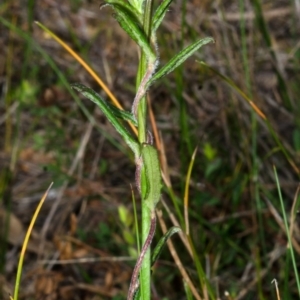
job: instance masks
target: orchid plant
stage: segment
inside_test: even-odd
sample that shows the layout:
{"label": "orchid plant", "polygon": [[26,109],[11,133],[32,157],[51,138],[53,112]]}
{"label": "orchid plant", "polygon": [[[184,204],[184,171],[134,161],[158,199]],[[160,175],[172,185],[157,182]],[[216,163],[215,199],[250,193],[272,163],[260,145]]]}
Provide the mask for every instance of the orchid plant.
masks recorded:
{"label": "orchid plant", "polygon": [[[159,69],[159,48],[157,44],[156,33],[164,18],[172,0],[163,0],[153,13],[153,0],[106,0],[102,7],[109,6],[115,11],[114,15],[119,24],[139,47],[141,52],[140,60],[136,83],[137,89],[132,105],[131,111],[121,110],[105,100],[93,90],[79,83],[73,84],[72,88],[76,90],[95,103],[101,110],[129,147],[134,153],[136,168],[135,182],[142,200],[142,248],[134,269],[127,297],[128,300],[135,299],[150,300],[151,296],[150,283],[150,270],[167,239],[180,229],[176,227],[170,229],[157,245],[151,258],[150,248],[156,227],[156,221],[155,208],[160,199],[162,184],[161,170],[158,152],[152,141],[152,136],[146,125],[147,108],[145,95],[155,82],[171,72],[201,47],[213,41],[213,39],[209,37],[198,40],[179,52],[167,63]],[[137,138],[127,130],[124,121],[130,122],[139,130]]]}

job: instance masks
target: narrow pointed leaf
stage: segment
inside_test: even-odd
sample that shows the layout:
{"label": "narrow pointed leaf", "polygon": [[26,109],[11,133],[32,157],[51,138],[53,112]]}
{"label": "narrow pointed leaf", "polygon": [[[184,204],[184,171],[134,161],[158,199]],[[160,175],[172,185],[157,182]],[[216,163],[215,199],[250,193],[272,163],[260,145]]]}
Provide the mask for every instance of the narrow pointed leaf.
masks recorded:
{"label": "narrow pointed leaf", "polygon": [[139,0],[128,0],[130,3],[132,7],[134,7],[141,15],[143,12],[143,1]]}
{"label": "narrow pointed leaf", "polygon": [[78,91],[84,95],[86,97],[97,105],[105,115],[113,126],[114,126],[118,133],[122,136],[124,140],[128,145],[134,153],[136,157],[139,156],[139,145],[138,143],[131,135],[117,118],[113,112],[111,108],[111,105],[108,105],[107,102],[102,99],[100,95],[90,88],[87,87],[79,83],[76,83],[71,85],[72,88]]}
{"label": "narrow pointed leaf", "polygon": [[162,22],[168,9],[170,5],[173,0],[164,0],[159,6],[156,10],[153,17],[152,30],[152,32],[156,32],[156,31]]}
{"label": "narrow pointed leaf", "polygon": [[132,113],[124,110],[122,110],[118,108],[114,105],[110,103],[105,101],[107,105],[108,105],[112,112],[115,116],[116,117],[125,121],[129,121],[130,122],[135,126],[137,127],[138,125],[136,120]]}
{"label": "narrow pointed leaf", "polygon": [[137,9],[135,6],[128,3],[123,0],[105,0],[105,3],[100,6],[100,8],[105,7],[107,5],[113,6],[116,5],[123,6],[125,10],[132,13],[137,19],[142,20],[142,15]]}
{"label": "narrow pointed leaf", "polygon": [[140,46],[142,50],[145,54],[147,58],[150,62],[154,62],[156,58],[156,57],[151,47],[151,45],[147,38],[147,37],[144,32],[144,31],[139,24],[139,21],[137,17],[132,14],[129,10],[122,5],[114,3],[115,4],[108,4],[112,6],[116,13],[115,17],[121,26],[136,43]]}
{"label": "narrow pointed leaf", "polygon": [[176,55],[165,65],[153,75],[151,79],[148,82],[146,86],[148,88],[157,80],[165,76],[170,73],[176,68],[180,65],[188,58],[192,55],[204,45],[214,41],[212,37],[208,37],[199,40],[185,48]]}
{"label": "narrow pointed leaf", "polygon": [[171,227],[159,241],[154,250],[151,259],[151,260],[152,267],[157,260],[161,253],[164,246],[170,237],[174,234],[181,231],[181,228],[176,226],[172,226],[174,227]]}

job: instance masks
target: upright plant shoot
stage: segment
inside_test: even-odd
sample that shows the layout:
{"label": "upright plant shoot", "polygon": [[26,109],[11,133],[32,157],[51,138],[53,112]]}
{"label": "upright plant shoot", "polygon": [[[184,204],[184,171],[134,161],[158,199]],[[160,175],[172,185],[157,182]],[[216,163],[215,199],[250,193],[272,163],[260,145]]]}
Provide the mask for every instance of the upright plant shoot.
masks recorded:
{"label": "upright plant shoot", "polygon": [[[214,40],[210,38],[199,39],[175,55],[171,60],[158,70],[158,53],[159,49],[156,38],[156,32],[163,20],[172,0],[163,0],[158,6],[154,13],[152,11],[152,0],[130,0],[126,1],[116,0],[106,0],[103,6],[109,6],[115,11],[115,17],[119,24],[139,47],[142,55],[139,68],[138,79],[137,91],[132,104],[131,112],[125,112],[120,110],[104,100],[101,96],[91,89],[80,84],[74,84],[71,86],[96,104],[102,111],[133,152],[135,157],[136,169],[136,185],[142,199],[142,238],[143,246],[135,267],[133,273],[127,297],[128,300],[135,299],[150,300],[151,296],[150,291],[150,268],[152,264],[150,254],[150,246],[155,233],[156,223],[155,208],[160,199],[162,184],[160,165],[157,149],[147,141],[146,110],[145,99],[145,95],[154,82],[165,76],[171,72],[201,47],[206,44]],[[133,125],[137,127],[138,131],[138,139],[129,132],[122,121],[131,121]],[[179,229],[173,229],[159,244],[159,249],[155,249],[155,259],[166,240]]]}

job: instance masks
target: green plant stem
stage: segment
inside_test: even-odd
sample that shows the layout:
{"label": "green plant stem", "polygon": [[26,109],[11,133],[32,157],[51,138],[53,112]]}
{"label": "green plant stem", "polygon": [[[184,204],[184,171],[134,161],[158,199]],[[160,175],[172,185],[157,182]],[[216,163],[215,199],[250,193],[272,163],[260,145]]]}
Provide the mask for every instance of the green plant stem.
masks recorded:
{"label": "green plant stem", "polygon": [[286,213],[283,199],[281,191],[280,184],[276,168],[274,165],[273,167],[276,183],[277,189],[282,211],[284,223],[288,240],[288,248],[290,252],[292,262],[294,270],[294,274],[296,281],[298,291],[299,299],[300,297],[300,280],[298,272],[298,268],[296,263],[296,259],[294,253],[294,252],[291,235],[289,225],[288,227],[288,222]]}
{"label": "green plant stem", "polygon": [[[151,257],[150,246],[149,249],[145,254],[142,264],[140,276],[140,280],[141,300],[151,300],[151,289],[150,291],[151,283],[150,279],[151,271]],[[137,116],[138,124],[138,136],[140,144],[146,142],[146,116],[147,108],[146,97],[143,97],[140,102],[138,106]],[[149,232],[151,223],[151,214],[149,209],[145,203],[143,198],[142,200],[142,245],[146,242]],[[152,0],[146,0],[145,2],[144,19],[143,24],[145,33],[150,41],[152,8],[153,2]],[[141,56],[138,75],[137,80],[137,87],[138,87],[147,69],[147,59],[143,52]],[[142,169],[140,180],[141,190],[145,189],[147,182],[145,173]]]}
{"label": "green plant stem", "polygon": [[[255,211],[257,211],[258,235],[255,231],[255,237],[257,237],[262,246],[262,251],[265,256],[266,252],[265,238],[263,228],[263,224],[262,205],[259,193],[259,185],[257,179],[259,175],[258,167],[257,144],[257,133],[258,127],[256,114],[254,110],[251,110],[251,147],[252,167],[251,174],[252,172],[252,177],[253,195],[255,200],[254,207]],[[251,98],[253,97],[251,88],[250,67],[248,56],[247,39],[246,31],[245,12],[245,4],[243,0],[239,0],[240,13],[241,17],[240,22],[241,37],[242,53],[242,57],[246,89],[249,96]],[[259,299],[265,299],[263,293],[262,285],[262,281],[260,276],[258,276],[257,287],[258,289]],[[256,261],[257,261],[256,266],[258,274],[261,270],[261,254],[259,249],[256,253],[257,258]]]}
{"label": "green plant stem", "polygon": [[[146,97],[143,97],[140,102],[138,106],[138,136],[140,143],[144,143],[146,140],[146,116],[147,108]],[[145,33],[148,37],[149,41],[150,40],[151,30],[151,23],[152,7],[153,1],[151,0],[147,0],[145,4],[144,20],[143,24]],[[147,64],[148,64],[146,55],[142,52],[139,67],[137,79],[137,90],[147,69]]]}
{"label": "green plant stem", "polygon": [[151,214],[151,224],[149,232],[147,236],[147,238],[141,250],[140,255],[136,263],[133,273],[129,290],[127,297],[128,300],[132,300],[137,289],[138,285],[138,279],[139,271],[142,265],[144,258],[147,253],[150,246],[151,246],[152,240],[154,236],[156,227],[156,218],[154,210]]}

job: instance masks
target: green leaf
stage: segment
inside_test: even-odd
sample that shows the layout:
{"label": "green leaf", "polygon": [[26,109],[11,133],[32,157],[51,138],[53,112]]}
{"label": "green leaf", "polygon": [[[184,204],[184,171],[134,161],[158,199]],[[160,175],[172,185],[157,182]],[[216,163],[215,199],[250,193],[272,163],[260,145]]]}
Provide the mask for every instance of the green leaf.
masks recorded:
{"label": "green leaf", "polygon": [[132,6],[133,7],[141,14],[143,13],[143,4],[144,0],[128,0]]}
{"label": "green leaf", "polygon": [[154,250],[151,259],[151,260],[152,267],[157,260],[161,253],[164,246],[170,237],[174,234],[181,231],[181,228],[176,226],[172,226],[174,227],[171,227],[159,241]]}
{"label": "green leaf", "polygon": [[115,17],[117,21],[118,21],[120,25],[128,34],[141,48],[150,62],[155,62],[156,56],[151,47],[151,45],[147,38],[147,37],[140,25],[138,18],[128,9],[123,5],[118,4],[120,3],[109,3],[108,5],[112,6],[116,13]]}
{"label": "green leaf", "polygon": [[105,115],[113,126],[114,126],[118,133],[122,136],[124,140],[134,153],[135,157],[139,157],[139,152],[140,152],[138,143],[126,129],[123,124],[119,121],[113,112],[111,108],[111,105],[108,105],[107,102],[102,99],[100,95],[90,88],[87,87],[79,83],[76,83],[71,85],[72,88],[78,91],[84,95],[86,97],[97,105]]}
{"label": "green leaf", "polygon": [[141,154],[142,158],[143,168],[145,168],[146,180],[146,188],[143,194],[143,188],[142,190],[142,197],[148,207],[150,211],[154,211],[156,206],[160,199],[161,193],[162,183],[161,176],[161,172],[157,149],[152,146],[148,144],[142,144]]}
{"label": "green leaf", "polygon": [[[118,5],[123,6],[125,10],[130,11],[133,15],[137,16],[135,17],[141,21],[142,21],[142,15],[136,7],[135,5],[128,3],[123,0],[105,0],[105,3],[99,8],[101,8],[107,5],[113,6],[114,5]],[[130,0],[129,2],[131,2]]]}
{"label": "green leaf", "polygon": [[153,33],[156,32],[156,31],[162,22],[168,9],[170,5],[173,0],[164,0],[159,6],[156,10],[153,16],[152,27],[152,31]]}
{"label": "green leaf", "polygon": [[132,113],[124,110],[122,110],[118,108],[114,105],[108,102],[105,103],[108,105],[112,112],[115,116],[116,117],[126,121],[130,121],[133,125],[137,127],[138,125],[136,120]]}
{"label": "green leaf", "polygon": [[199,40],[185,48],[176,55],[165,65],[153,75],[151,79],[147,82],[146,89],[150,87],[155,81],[165,76],[171,72],[180,65],[188,58],[192,55],[204,45],[214,41],[212,37],[208,37]]}

